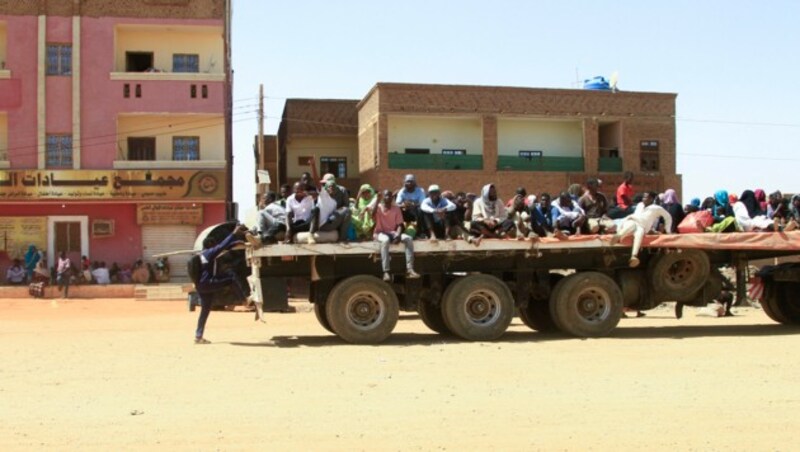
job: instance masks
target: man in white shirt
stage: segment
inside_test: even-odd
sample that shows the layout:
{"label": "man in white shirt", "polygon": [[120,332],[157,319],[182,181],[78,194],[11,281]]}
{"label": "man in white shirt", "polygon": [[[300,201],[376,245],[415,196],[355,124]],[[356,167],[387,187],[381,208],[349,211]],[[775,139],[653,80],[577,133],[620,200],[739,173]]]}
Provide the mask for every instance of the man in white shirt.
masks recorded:
{"label": "man in white shirt", "polygon": [[638,253],[641,247],[644,235],[652,230],[659,219],[663,220],[664,224],[663,231],[672,231],[672,216],[662,207],[653,203],[658,195],[654,192],[645,192],[641,205],[636,207],[636,212],[626,217],[611,240],[611,246],[616,245],[622,237],[633,234],[634,238],[632,252],[629,262],[629,267],[637,267],[640,263],[638,257]]}
{"label": "man in white shirt", "polygon": [[306,187],[298,181],[293,186],[294,193],[286,201],[286,219],[287,231],[285,239],[285,243],[290,243],[297,232],[306,232],[310,230],[312,211],[314,205],[314,201],[312,197],[306,193]]}
{"label": "man in white shirt", "polygon": [[106,267],[104,262],[100,262],[97,268],[93,269],[91,272],[93,278],[97,284],[104,285],[110,284],[110,275],[109,271]]}
{"label": "man in white shirt", "polygon": [[24,284],[26,276],[26,272],[24,268],[23,268],[19,259],[13,259],[13,265],[7,269],[6,280],[8,284]]}
{"label": "man in white shirt", "polygon": [[420,207],[426,227],[429,233],[429,237],[432,242],[436,242],[438,238],[451,239],[451,227],[457,224],[454,213],[456,209],[456,205],[441,195],[441,191],[439,186],[434,184],[429,187],[428,192],[428,196],[422,202]]}
{"label": "man in white shirt", "polygon": [[338,231],[338,241],[346,241],[348,228],[350,223],[350,214],[348,206],[339,208],[339,201],[333,197],[338,196],[343,192],[336,184],[335,180],[332,176],[328,179],[324,180],[312,211],[311,225],[310,230],[309,243],[314,243],[315,241],[313,234],[318,231],[326,232],[329,231]]}

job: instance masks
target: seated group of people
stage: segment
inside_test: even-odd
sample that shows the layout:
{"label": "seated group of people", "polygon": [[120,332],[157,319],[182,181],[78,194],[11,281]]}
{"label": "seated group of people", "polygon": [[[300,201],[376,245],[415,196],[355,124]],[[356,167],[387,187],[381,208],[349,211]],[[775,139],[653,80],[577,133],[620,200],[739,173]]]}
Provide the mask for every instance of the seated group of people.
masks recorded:
{"label": "seated group of people", "polygon": [[436,184],[429,186],[427,192],[419,186],[413,174],[405,175],[402,189],[377,191],[367,183],[361,186],[355,199],[351,199],[346,188],[337,184],[334,174],[326,174],[315,185],[316,171],[312,161],[312,174],[307,172],[292,186],[282,185],[280,195],[269,191],[260,202],[259,226],[246,236],[251,245],[258,247],[266,244],[291,243],[298,233],[307,232],[307,243],[316,243],[316,232],[336,231],[337,241],[375,240],[385,244],[384,271],[388,273],[388,243],[406,243],[408,276],[416,277],[413,267],[413,241],[462,239],[478,246],[483,238],[506,238],[535,241],[542,237],[563,237],[585,234],[615,234],[614,244],[627,235],[634,235],[630,266],[639,265],[637,256],[644,235],[650,233],[675,233],[688,213],[706,209],[711,211],[715,224],[704,225],[699,230],[722,232],[728,230],[793,230],[800,220],[800,196],[795,196],[790,203],[778,191],[766,198],[762,190],[746,191],[737,200],[722,190],[702,204],[697,200],[684,207],[678,201],[676,191],[670,189],[661,194],[650,192],[636,194],[633,188],[633,174],[627,171],[612,200],[600,192],[601,180],[589,179],[584,185],[574,184],[553,199],[549,193],[529,194],[524,187],[519,187],[512,198],[503,203],[494,184],[485,184],[479,195],[443,190]]}

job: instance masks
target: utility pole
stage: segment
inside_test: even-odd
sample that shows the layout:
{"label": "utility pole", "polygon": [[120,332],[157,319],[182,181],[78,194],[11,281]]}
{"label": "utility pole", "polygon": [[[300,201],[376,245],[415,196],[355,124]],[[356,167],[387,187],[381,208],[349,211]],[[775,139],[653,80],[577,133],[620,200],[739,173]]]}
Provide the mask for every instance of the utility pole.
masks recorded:
{"label": "utility pole", "polygon": [[259,96],[258,119],[258,131],[257,150],[258,154],[256,160],[256,205],[258,205],[258,201],[260,194],[258,191],[259,184],[258,171],[262,165],[261,164],[264,160],[264,105],[263,84],[259,84]]}

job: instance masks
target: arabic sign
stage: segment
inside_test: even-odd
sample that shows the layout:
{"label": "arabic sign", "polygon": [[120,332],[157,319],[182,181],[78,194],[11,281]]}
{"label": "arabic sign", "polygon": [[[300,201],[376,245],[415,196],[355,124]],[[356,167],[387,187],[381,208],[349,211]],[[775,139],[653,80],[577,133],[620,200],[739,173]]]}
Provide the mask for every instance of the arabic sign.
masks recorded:
{"label": "arabic sign", "polygon": [[7,201],[56,200],[58,201],[97,200],[143,200],[147,201],[174,200],[225,200],[224,188],[225,170],[30,170],[11,171],[0,171],[0,202]]}
{"label": "arabic sign", "polygon": [[47,244],[47,217],[0,217],[0,251],[6,251],[11,259],[18,258],[22,259],[30,244],[36,245],[37,249],[45,249]]}
{"label": "arabic sign", "polygon": [[187,225],[198,225],[202,224],[203,216],[203,211],[202,204],[139,204],[137,207],[137,223],[141,225],[164,225],[168,224]]}

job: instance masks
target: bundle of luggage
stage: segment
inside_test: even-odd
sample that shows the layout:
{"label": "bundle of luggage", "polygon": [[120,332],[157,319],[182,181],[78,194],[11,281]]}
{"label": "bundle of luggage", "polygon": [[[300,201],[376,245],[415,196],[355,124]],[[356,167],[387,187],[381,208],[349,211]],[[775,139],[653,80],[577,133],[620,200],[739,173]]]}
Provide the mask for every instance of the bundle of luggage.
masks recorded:
{"label": "bundle of luggage", "polygon": [[29,285],[29,294],[35,298],[43,298],[44,296],[46,284],[45,282],[34,282]]}

